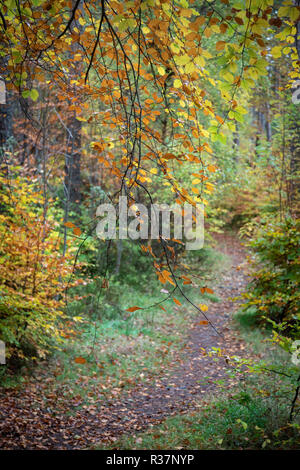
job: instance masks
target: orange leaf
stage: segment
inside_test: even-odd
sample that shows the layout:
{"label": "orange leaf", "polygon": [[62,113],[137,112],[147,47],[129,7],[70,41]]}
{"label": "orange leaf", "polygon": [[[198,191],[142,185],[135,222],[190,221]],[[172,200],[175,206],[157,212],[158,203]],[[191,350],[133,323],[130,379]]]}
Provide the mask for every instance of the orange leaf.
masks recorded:
{"label": "orange leaf", "polygon": [[82,233],[80,228],[78,227],[74,227],[73,229],[73,233],[78,236],[82,235],[80,234]]}
{"label": "orange leaf", "polygon": [[76,357],[75,360],[76,363],[81,364],[85,364],[87,362],[85,358],[81,357]]}
{"label": "orange leaf", "polygon": [[69,228],[72,228],[76,226],[71,222],[65,222],[64,225],[65,226]]}
{"label": "orange leaf", "polygon": [[182,305],[180,301],[178,299],[174,298],[173,297],[173,300],[177,305],[181,306]]}
{"label": "orange leaf", "polygon": [[204,320],[202,321],[201,322],[200,320],[199,325],[208,325],[208,321]]}
{"label": "orange leaf", "polygon": [[133,312],[137,310],[141,309],[143,308],[136,306],[134,306],[129,308],[125,311],[132,312]]}
{"label": "orange leaf", "polygon": [[226,44],[226,42],[224,41],[218,41],[216,44],[216,50],[219,51],[223,50]]}
{"label": "orange leaf", "polygon": [[214,291],[211,289],[207,287],[202,287],[200,290],[203,295],[205,292],[212,294],[213,294]]}
{"label": "orange leaf", "polygon": [[207,170],[211,172],[215,172],[216,171],[216,167],[212,165],[208,165],[207,168]]}

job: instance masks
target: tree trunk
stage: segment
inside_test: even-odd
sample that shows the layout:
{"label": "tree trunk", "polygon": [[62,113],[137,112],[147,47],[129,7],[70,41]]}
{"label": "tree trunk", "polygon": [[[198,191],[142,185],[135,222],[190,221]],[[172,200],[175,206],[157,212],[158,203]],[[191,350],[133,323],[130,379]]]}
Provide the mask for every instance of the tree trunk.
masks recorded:
{"label": "tree trunk", "polygon": [[[81,135],[82,125],[81,121],[77,120],[75,110],[72,115],[70,115],[67,126],[69,131],[67,153],[65,169],[65,188],[68,193],[68,201],[73,205],[72,209],[78,212],[80,211],[81,193]],[[74,79],[79,79],[82,71],[82,65],[75,63],[77,65],[70,72],[70,82]],[[74,44],[72,48],[74,56],[79,48],[78,44]],[[77,95],[78,101],[80,96],[78,92],[74,89],[71,93]],[[73,0],[72,1],[73,8],[76,2]],[[71,26],[70,30],[73,30],[73,26]],[[81,28],[79,24],[77,28]]]}
{"label": "tree trunk", "polygon": [[69,202],[73,204],[81,202],[81,193],[80,189],[81,183],[81,129],[82,127],[81,122],[76,119],[75,112],[74,115],[69,119],[68,128],[70,132],[68,149],[67,150],[66,164],[65,173],[65,184],[67,189]]}

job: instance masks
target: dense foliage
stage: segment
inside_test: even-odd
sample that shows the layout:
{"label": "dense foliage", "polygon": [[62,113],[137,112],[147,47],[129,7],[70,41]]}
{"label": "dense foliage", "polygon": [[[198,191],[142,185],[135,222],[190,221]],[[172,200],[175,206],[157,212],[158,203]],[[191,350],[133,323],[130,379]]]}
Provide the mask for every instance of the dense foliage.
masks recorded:
{"label": "dense foliage", "polygon": [[257,234],[251,244],[252,249],[254,250],[257,269],[253,274],[253,279],[249,286],[249,291],[245,296],[247,300],[245,307],[246,311],[254,309],[254,314],[260,323],[270,326],[270,321],[281,324],[284,330],[290,334],[295,336],[299,336],[299,325],[300,294],[299,290],[300,264],[299,252],[300,252],[299,220],[295,220],[288,218],[280,223],[267,223]]}
{"label": "dense foliage", "polygon": [[45,357],[49,347],[49,338],[55,338],[59,343],[60,335],[57,323],[57,318],[62,317],[65,303],[63,293],[73,267],[71,253],[62,253],[62,241],[59,231],[59,224],[55,221],[52,210],[46,215],[47,208],[43,204],[43,197],[35,182],[31,182],[28,178],[19,175],[19,168],[7,168],[3,167],[0,176],[0,185],[1,189],[0,202],[1,211],[0,216],[0,261],[1,265],[0,278],[1,291],[0,304],[0,327],[1,337],[7,346],[7,358],[31,358]]}

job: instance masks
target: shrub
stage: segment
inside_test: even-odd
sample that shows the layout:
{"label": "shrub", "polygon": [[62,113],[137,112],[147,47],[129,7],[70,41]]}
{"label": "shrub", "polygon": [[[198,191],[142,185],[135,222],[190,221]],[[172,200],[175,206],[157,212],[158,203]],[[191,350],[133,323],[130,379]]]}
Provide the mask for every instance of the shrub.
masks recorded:
{"label": "shrub", "polygon": [[300,268],[299,246],[300,242],[299,230],[300,226],[300,221],[288,218],[284,221],[276,224],[269,224],[258,232],[256,237],[250,244],[253,249],[255,254],[254,265],[256,269],[253,275],[253,280],[249,285],[248,291],[245,295],[247,302],[245,305],[245,310],[256,308],[258,322],[265,325],[271,322],[282,325],[282,331],[296,336],[300,318],[299,314],[300,298],[299,288]]}
{"label": "shrub", "polygon": [[0,170],[0,318],[0,337],[6,344],[7,359],[25,359],[46,356],[50,338],[60,339],[60,331],[56,321],[62,316],[64,303],[62,294],[65,288],[67,279],[72,269],[71,259],[69,255],[62,256],[61,238],[58,230],[59,224],[51,215],[51,209],[46,212],[42,194],[36,191],[35,185],[28,178],[17,175],[17,170]]}

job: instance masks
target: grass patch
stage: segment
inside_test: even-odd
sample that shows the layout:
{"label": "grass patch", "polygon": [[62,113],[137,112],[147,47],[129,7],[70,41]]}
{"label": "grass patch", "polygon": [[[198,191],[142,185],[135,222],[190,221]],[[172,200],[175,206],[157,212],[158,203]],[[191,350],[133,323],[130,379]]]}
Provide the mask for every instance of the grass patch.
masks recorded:
{"label": "grass patch", "polygon": [[231,398],[204,405],[200,412],[191,413],[169,418],[160,425],[153,428],[146,432],[131,436],[124,436],[119,440],[106,447],[98,446],[99,449],[146,449],[150,450],[161,449],[182,449],[217,450],[277,448],[297,448],[297,427],[286,426],[284,408],[277,409],[276,426],[277,433],[274,435],[270,420],[270,408],[264,400],[240,393]]}
{"label": "grass patch", "polygon": [[239,328],[243,334],[243,330],[252,330],[257,328],[258,315],[259,315],[256,308],[255,307],[253,308],[249,308],[245,311],[238,311],[236,315],[235,314],[235,319],[237,326],[239,326],[242,328]]}

